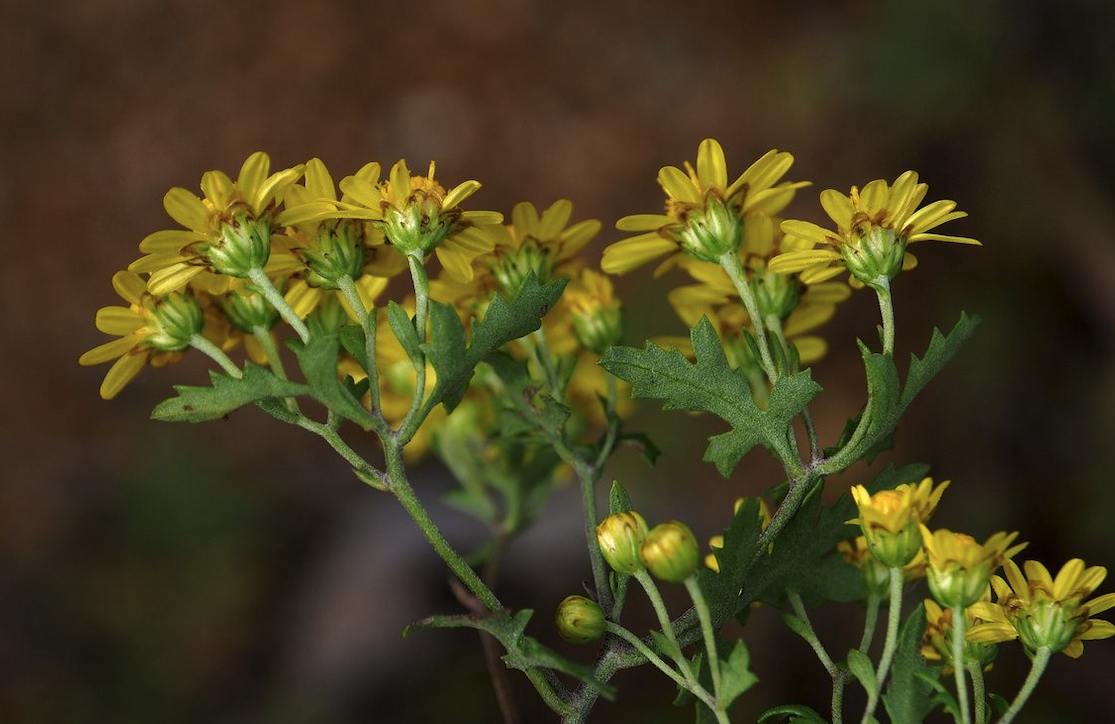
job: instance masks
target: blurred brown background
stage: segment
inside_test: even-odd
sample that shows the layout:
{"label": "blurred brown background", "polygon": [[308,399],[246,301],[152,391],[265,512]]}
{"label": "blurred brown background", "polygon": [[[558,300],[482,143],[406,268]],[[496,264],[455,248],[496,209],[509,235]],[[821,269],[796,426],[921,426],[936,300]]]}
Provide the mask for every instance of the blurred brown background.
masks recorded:
{"label": "blurred brown background", "polygon": [[[472,207],[508,210],[516,202],[572,198],[577,215],[606,221],[598,249],[619,237],[611,225],[619,216],[658,208],[657,168],[691,159],[704,136],[721,139],[735,174],[772,146],[795,153],[792,177],[816,182],[791,209],[820,222],[815,192],[917,169],[930,185],[929,199],[952,198],[971,214],[948,231],[983,239],[984,249],[925,244],[919,268],[896,284],[900,352],[921,351],[932,325],[951,326],[962,308],[985,320],[953,366],[912,409],[888,462],[931,461],[936,477],[954,479],[936,522],[978,535],[1015,527],[1051,568],[1072,557],[1115,566],[1115,495],[1109,462],[1115,382],[1115,7],[1105,0],[951,0],[732,2],[458,0],[454,2],[63,0],[0,0],[0,303],[5,354],[0,359],[0,722],[284,722],[299,723],[495,721],[498,715],[472,632],[423,632],[401,641],[402,626],[429,612],[460,610],[446,592],[443,570],[390,499],[365,489],[321,443],[249,410],[203,426],[155,424],[146,415],[175,383],[205,380],[200,362],[144,373],[111,404],[96,397],[105,368],[79,368],[76,358],[105,338],[92,327],[95,309],[116,301],[108,279],[136,256],[140,238],[170,224],[159,203],[167,187],[195,186],[206,169],[236,170],[248,153],[263,148],[283,167],[320,155],[339,178],[369,160],[438,161],[439,178],[483,181]],[[757,453],[727,483],[697,459],[711,431],[644,404],[638,421],[659,436],[665,455],[653,470],[626,453],[614,465],[649,518],[684,517],[705,537],[724,525],[732,498],[775,482]],[[573,493],[559,493],[545,522],[511,553],[502,593],[508,604],[538,610],[532,633],[551,643],[550,610],[586,576]],[[827,680],[807,649],[768,612],[746,631],[762,685],[745,700],[738,721],[786,700],[826,706]],[[1114,704],[1115,641],[1090,643],[1082,660],[1057,657],[1026,718],[1030,722],[1105,721]],[[870,336],[877,315],[872,299],[858,294],[827,333],[834,350],[816,374],[827,389],[820,425],[830,441],[855,406],[863,380],[851,336]],[[690,710],[657,712],[671,697],[663,678],[619,675],[620,702],[599,707],[593,720],[689,721]],[[622,281],[632,309],[632,342],[676,327],[658,288],[641,275]],[[1011,697],[1027,662],[1011,648],[988,679],[992,690]],[[415,476],[430,501],[446,483],[440,468],[428,463]],[[439,506],[448,534],[464,544],[478,531]],[[514,680],[530,720],[549,721],[520,677]],[[835,607],[834,620],[853,620],[854,608]],[[835,493],[858,478],[829,481]]]}

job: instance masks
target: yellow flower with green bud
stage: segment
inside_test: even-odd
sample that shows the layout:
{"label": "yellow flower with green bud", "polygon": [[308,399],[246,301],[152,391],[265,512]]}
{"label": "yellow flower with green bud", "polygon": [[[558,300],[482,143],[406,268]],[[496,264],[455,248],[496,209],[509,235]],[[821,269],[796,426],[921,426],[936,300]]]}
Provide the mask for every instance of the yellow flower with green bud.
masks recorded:
{"label": "yellow flower with green bud", "polygon": [[[943,667],[942,672],[946,675],[957,667],[953,659],[953,611],[949,608],[942,608],[934,599],[924,599],[924,608],[926,619],[926,627],[920,652],[927,661],[942,663]],[[997,646],[992,643],[975,640],[968,637],[962,647],[962,669],[969,662],[974,662],[983,670],[989,670],[998,652]],[[978,614],[982,611],[974,606],[965,609],[965,631],[971,631],[974,626],[984,625],[987,621]],[[990,602],[990,588],[985,586],[985,591],[979,602]]]}
{"label": "yellow flower with green bud", "polygon": [[637,233],[633,237],[614,243],[605,249],[601,266],[606,273],[621,274],[665,256],[666,260],[656,269],[656,276],[664,272],[684,254],[705,262],[717,263],[723,255],[737,252],[744,238],[746,224],[753,214],[775,215],[790,203],[797,188],[807,186],[809,182],[781,182],[794,160],[791,154],[774,150],[768,152],[729,184],[724,150],[715,139],[707,138],[698,146],[696,170],[686,161],[684,171],[674,166],[663,166],[658,175],[658,182],[667,195],[664,214],[640,214],[623,217],[615,224],[618,230]]}
{"label": "yellow flower with green bud", "polygon": [[914,268],[917,259],[906,250],[909,244],[932,240],[977,245],[981,242],[971,238],[939,234],[930,231],[942,224],[966,216],[965,212],[955,211],[956,203],[950,200],[939,200],[918,209],[928,190],[927,184],[918,182],[918,173],[908,170],[889,185],[885,179],[874,179],[861,190],[854,186],[847,196],[831,188],[821,192],[821,205],[837,227],[834,231],[806,221],[784,220],[781,227],[785,234],[811,243],[815,248],[789,251],[773,259],[770,265],[772,270],[782,273],[799,273],[806,284],[830,279],[846,269],[851,273],[853,285],[876,288],[887,285],[901,270]]}
{"label": "yellow flower with green bud", "polygon": [[390,243],[400,252],[424,262],[431,252],[435,253],[444,270],[464,283],[473,280],[472,259],[492,250],[494,244],[481,227],[502,222],[502,214],[490,211],[464,211],[459,204],[480,189],[480,183],[474,180],[464,181],[448,191],[434,178],[436,165],[432,160],[426,176],[412,175],[403,159],[392,167],[386,180],[379,182],[377,167],[374,176],[353,175],[342,179],[339,187],[352,200],[339,202],[339,208],[358,213],[372,212],[365,218],[373,219]]}
{"label": "yellow flower with green bud", "polygon": [[679,521],[673,520],[658,525],[648,531],[640,548],[641,557],[647,569],[656,577],[669,583],[681,583],[694,574],[698,566],[699,556],[698,545],[694,535],[687,525]]}
{"label": "yellow flower with green bud", "polygon": [[878,561],[888,568],[902,568],[915,559],[923,544],[919,525],[927,521],[935,510],[950,481],[945,481],[934,488],[932,478],[927,477],[917,484],[902,484],[893,489],[880,491],[871,496],[862,484],[851,487],[851,494],[858,508],[859,517],[848,521],[849,524],[858,524],[863,532],[867,548]]}
{"label": "yellow flower with green bud", "polygon": [[[836,548],[846,562],[860,570],[868,595],[878,597],[886,597],[890,592],[890,569],[884,565],[872,554],[867,545],[865,536],[860,535],[851,540],[838,541]],[[925,561],[923,551],[919,550],[916,556],[902,568],[903,579],[910,581],[925,577]]]}
{"label": "yellow flower with green bud", "polygon": [[97,311],[95,321],[98,330],[119,337],[84,353],[79,359],[80,365],[95,365],[115,360],[102,382],[100,394],[103,399],[111,399],[147,365],[158,367],[180,360],[182,351],[190,347],[192,338],[201,333],[205,325],[205,318],[201,305],[193,294],[186,292],[157,296],[148,292],[144,280],[134,272],[120,271],[113,276],[112,283],[115,290],[129,306],[108,306]]}
{"label": "yellow flower with green bud", "polygon": [[487,266],[493,279],[502,293],[510,297],[514,296],[529,273],[533,272],[539,283],[544,284],[558,277],[573,278],[583,262],[577,255],[600,231],[601,221],[594,219],[585,220],[569,225],[574,205],[567,199],[558,199],[540,214],[534,205],[528,202],[521,202],[513,206],[510,225],[492,225],[486,229],[494,244],[493,253],[478,260]]}
{"label": "yellow flower with green bud", "polygon": [[1026,543],[1011,546],[1018,533],[996,532],[983,545],[969,535],[941,529],[932,532],[923,524],[920,528],[926,552],[928,585],[933,596],[941,605],[950,608],[966,608],[979,601],[990,581],[993,572],[1026,546]]}
{"label": "yellow flower with green bud", "polygon": [[601,354],[609,348],[620,343],[623,336],[623,311],[621,303],[615,295],[611,280],[605,275],[590,269],[583,269],[571,281],[564,292],[560,304],[568,314],[576,337],[581,346],[595,354]]}
{"label": "yellow flower with green bud", "polygon": [[156,231],[142,240],[139,249],[146,254],[129,266],[129,272],[150,273],[147,285],[149,291],[158,297],[181,289],[205,270],[234,278],[245,278],[252,269],[264,269],[271,258],[275,210],[286,188],[301,176],[305,167],[300,165],[270,174],[271,160],[265,152],[255,152],[245,161],[235,182],[220,170],[207,171],[201,178],[202,199],[186,188],[174,187],[164,196],[164,206],[168,214],[185,229]]}
{"label": "yellow flower with green bud", "polygon": [[605,617],[603,611],[597,603],[582,595],[572,595],[565,598],[558,606],[555,617],[555,622],[559,636],[568,643],[581,644],[598,640],[603,635],[606,625]]}
{"label": "yellow flower with green bud", "polygon": [[1115,592],[1087,600],[1106,577],[1107,569],[1100,566],[1086,567],[1082,559],[1072,559],[1063,566],[1054,578],[1041,562],[1027,560],[1024,565],[1025,575],[1012,560],[1004,563],[1005,580],[997,575],[991,579],[997,598],[996,603],[982,602],[972,608],[986,621],[968,631],[968,640],[990,643],[1018,638],[1031,653],[1045,647],[1053,653],[1061,652],[1074,659],[1083,653],[1083,641],[1104,639],[1115,636],[1115,625],[1105,620],[1091,617],[1115,606]]}

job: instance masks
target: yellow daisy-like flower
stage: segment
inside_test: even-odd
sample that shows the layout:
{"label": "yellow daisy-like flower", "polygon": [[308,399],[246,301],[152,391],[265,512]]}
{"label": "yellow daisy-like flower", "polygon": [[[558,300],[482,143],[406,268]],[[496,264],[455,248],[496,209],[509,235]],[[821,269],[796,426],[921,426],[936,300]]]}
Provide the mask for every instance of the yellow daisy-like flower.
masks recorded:
{"label": "yellow daisy-like flower", "polygon": [[103,399],[111,399],[147,365],[158,367],[181,360],[182,352],[190,346],[190,339],[204,328],[204,316],[200,305],[192,295],[175,293],[160,298],[147,292],[145,281],[137,274],[121,270],[112,277],[113,288],[130,306],[112,306],[101,308],[96,315],[96,325],[99,330],[120,337],[84,353],[79,360],[80,365],[95,365],[114,360],[101,385],[100,394]]}
{"label": "yellow daisy-like flower", "polygon": [[830,188],[820,194],[821,205],[837,227],[834,231],[806,221],[790,220],[781,223],[785,235],[810,242],[819,248],[790,251],[772,259],[770,268],[781,273],[799,273],[806,284],[833,278],[846,268],[852,273],[852,284],[872,286],[886,283],[904,269],[909,269],[916,265],[916,258],[907,251],[908,244],[931,240],[980,245],[976,239],[939,234],[929,231],[946,222],[964,217],[966,213],[955,210],[956,202],[942,199],[918,209],[928,190],[927,184],[918,182],[918,173],[907,170],[891,184],[882,179],[873,180],[861,190],[853,186],[848,196]]}
{"label": "yellow daisy-like flower", "polygon": [[[924,599],[924,606],[926,621],[926,627],[920,652],[927,661],[943,663],[942,673],[948,675],[954,668],[952,644],[953,630],[953,613],[951,609],[943,608],[933,599]],[[997,654],[997,646],[990,642],[971,639],[967,637],[963,649],[963,662],[977,662],[984,671],[989,670]],[[986,625],[990,621],[978,615],[982,613],[1002,619],[1001,612],[993,611],[989,613],[978,607],[981,603],[990,603],[990,588],[986,586],[981,601],[965,610],[965,631],[970,632],[975,626]]]}
{"label": "yellow daisy-like flower", "polygon": [[560,198],[540,214],[532,203],[526,202],[517,203],[512,212],[512,224],[487,227],[487,231],[494,242],[493,259],[488,265],[492,276],[506,295],[514,295],[529,272],[534,272],[540,283],[545,283],[556,277],[572,277],[580,265],[577,253],[600,232],[601,222],[595,219],[585,220],[568,226],[573,209],[572,201]]}
{"label": "yellow daisy-like flower", "polygon": [[1018,533],[996,532],[983,545],[968,535],[941,529],[931,532],[923,523],[920,527],[927,558],[927,578],[930,590],[936,600],[943,606],[950,608],[967,608],[978,601],[989,583],[993,572],[1026,546],[1026,543],[1011,546]]}
{"label": "yellow daisy-like flower", "polygon": [[808,182],[779,182],[794,162],[791,154],[774,150],[767,153],[729,184],[725,157],[721,146],[715,139],[705,139],[699,144],[696,170],[687,161],[685,171],[673,166],[662,167],[657,179],[667,196],[665,214],[640,214],[623,217],[615,224],[618,230],[634,232],[638,235],[612,244],[605,250],[601,266],[605,272],[620,274],[662,257],[668,257],[656,270],[655,276],[662,274],[684,253],[706,262],[717,262],[723,254],[736,252],[742,241],[746,221],[754,212],[774,216],[789,204],[797,188],[807,186]]}
{"label": "yellow daisy-like flower", "polygon": [[221,170],[207,171],[201,179],[202,198],[182,187],[172,188],[164,197],[164,206],[168,214],[185,229],[157,231],[141,241],[139,249],[147,254],[129,266],[129,271],[151,273],[147,286],[149,291],[158,296],[179,290],[204,271],[240,278],[247,276],[250,269],[266,267],[271,255],[272,216],[285,189],[302,175],[303,169],[301,165],[270,174],[270,158],[266,153],[256,152],[245,161],[235,182]]}
{"label": "yellow daisy-like flower", "polygon": [[1082,559],[1072,559],[1065,564],[1054,578],[1045,566],[1036,561],[1025,561],[1025,575],[1012,560],[1004,564],[1006,580],[998,576],[991,578],[997,597],[997,603],[982,602],[973,607],[986,622],[971,629],[968,634],[968,640],[990,643],[1018,638],[1032,652],[1044,647],[1055,653],[1059,651],[1072,658],[1078,658],[1083,652],[1083,641],[1104,639],[1115,636],[1115,626],[1108,621],[1091,617],[1115,606],[1115,593],[1110,593],[1085,601],[1106,578],[1107,569],[1100,566],[1086,567]]}
{"label": "yellow daisy-like flower", "polygon": [[584,348],[598,355],[621,341],[623,334],[623,312],[621,303],[614,293],[613,285],[608,277],[591,269],[583,269],[566,289],[560,302],[561,312],[569,317],[577,339]]}
{"label": "yellow daisy-like flower", "polygon": [[871,495],[862,484],[851,487],[851,494],[858,507],[859,517],[848,521],[849,524],[858,524],[863,532],[868,548],[880,563],[889,568],[903,568],[915,558],[922,546],[919,524],[926,522],[935,510],[943,493],[951,481],[944,481],[934,489],[932,478],[927,477],[917,484],[902,484],[891,490],[883,490]]}
{"label": "yellow daisy-like flower", "polygon": [[490,211],[464,211],[458,205],[480,188],[480,182],[473,180],[465,181],[448,191],[435,180],[435,163],[431,161],[427,176],[411,176],[404,159],[392,166],[388,179],[381,183],[358,176],[345,177],[339,187],[352,199],[352,203],[341,203],[340,207],[353,211],[370,210],[389,242],[404,254],[424,261],[430,252],[434,252],[445,271],[463,282],[472,281],[474,274],[471,262],[477,256],[492,250],[494,243],[483,230],[484,225],[502,223],[502,214]]}

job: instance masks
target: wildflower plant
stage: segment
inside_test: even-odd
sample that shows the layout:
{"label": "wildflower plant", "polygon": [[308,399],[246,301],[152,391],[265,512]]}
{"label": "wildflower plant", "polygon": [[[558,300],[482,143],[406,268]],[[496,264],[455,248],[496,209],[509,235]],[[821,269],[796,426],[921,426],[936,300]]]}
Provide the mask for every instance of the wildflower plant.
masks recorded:
{"label": "wildflower plant", "polygon": [[[698,146],[696,164],[663,167],[657,178],[666,196],[662,212],[625,215],[615,226],[631,236],[608,245],[598,267],[585,251],[602,230],[599,220],[574,220],[573,202],[561,198],[542,210],[524,201],[508,213],[465,209],[481,187],[475,179],[445,187],[432,162],[423,176],[398,160],[384,178],[374,161],[337,181],[319,158],[272,173],[267,154],[250,155],[235,180],[219,170],[202,175],[201,197],[181,187],[166,193],[163,206],[182,229],[155,232],[140,242],[141,257],[112,279],[125,305],[106,306],[95,315],[98,329],[116,337],[81,356],[81,364],[111,363],[101,396],[113,398],[146,366],[161,367],[197,350],[215,363],[208,385],[181,385],[153,410],[158,421],[204,422],[250,407],[319,437],[373,490],[396,499],[452,573],[463,612],[427,615],[407,629],[470,627],[487,633],[505,650],[492,678],[520,670],[562,722],[584,722],[598,699],[624,697],[610,681],[622,669],[652,664],[697,706],[698,721],[728,722],[733,704],[757,683],[745,634],[725,634],[727,622],[745,624],[755,605],[786,609],[783,620],[812,650],[831,679],[831,707],[825,714],[793,702],[767,711],[760,722],[844,722],[849,686],[862,688],[860,722],[916,722],[940,706],[960,724],[985,724],[992,711],[982,674],[1007,642],[1020,641],[1035,667],[998,721],[1014,719],[1054,652],[1080,656],[1084,641],[1115,636],[1115,626],[1094,617],[1115,605],[1115,593],[1092,597],[1107,571],[1071,560],[1054,579],[1040,563],[1013,564],[1017,533],[994,533],[982,544],[970,535],[928,527],[950,483],[935,484],[924,464],[890,465],[828,506],[820,493],[827,479],[886,451],[908,406],[959,351],[979,320],[964,313],[948,333],[936,330],[901,372],[893,354],[897,328],[890,289],[914,264],[907,245],[926,240],[979,243],[931,231],[964,215],[951,200],[921,205],[929,190],[914,171],[819,197],[836,230],[785,216],[805,182],[785,180],[794,157],[772,149],[732,179],[721,144],[708,138]],[[639,481],[602,488],[606,466],[620,447],[635,447],[652,465],[659,451],[650,437],[628,426],[629,397],[657,400],[664,410],[716,416],[728,429],[711,437],[701,459],[728,479],[746,455],[762,448],[783,471],[759,497],[740,497],[727,526],[704,547],[683,520],[648,523],[635,507]],[[570,478],[579,486],[584,524],[568,536],[583,543],[587,583],[558,603],[542,601],[562,641],[596,648],[586,657],[542,644],[532,609],[510,610],[497,595],[501,555],[543,512],[557,484]],[[640,347],[624,346],[623,300],[611,278],[654,262],[659,279],[676,266],[691,282],[662,291],[689,330],[686,338],[660,336]],[[823,441],[811,414],[823,396],[811,370],[834,348],[857,349],[864,367],[864,402],[836,439]],[[424,455],[436,456],[458,482],[445,499],[483,524],[488,536],[476,550],[461,551],[443,535],[411,481],[409,469]],[[845,343],[817,335],[855,288],[878,296],[881,319],[880,339]],[[856,648],[833,650],[811,624],[809,610],[827,603],[861,601],[865,627]],[[623,613],[634,580],[657,617],[651,631],[632,631]],[[659,586],[683,585],[692,606],[671,612]],[[506,720],[515,720],[506,688],[494,686]],[[929,590],[925,604],[903,605],[914,585]],[[365,456],[364,436],[378,442],[378,452]]]}

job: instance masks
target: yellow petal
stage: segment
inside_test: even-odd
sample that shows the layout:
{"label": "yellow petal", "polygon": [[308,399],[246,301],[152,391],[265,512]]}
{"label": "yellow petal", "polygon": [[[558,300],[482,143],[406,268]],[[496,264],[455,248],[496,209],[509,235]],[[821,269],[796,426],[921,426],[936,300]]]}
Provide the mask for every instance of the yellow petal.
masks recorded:
{"label": "yellow petal", "polygon": [[539,218],[534,205],[528,202],[519,202],[512,210],[512,226],[515,232],[514,236],[518,239],[520,243],[528,236],[538,236]]}
{"label": "yellow petal", "polygon": [[838,230],[845,232],[851,227],[851,221],[855,210],[849,197],[833,189],[826,189],[820,193],[820,203],[828,215],[838,225]]}
{"label": "yellow petal", "polygon": [[303,174],[304,166],[300,165],[276,173],[267,178],[247,199],[253,211],[258,215],[262,215],[277,197],[281,195],[287,186],[296,181]]}
{"label": "yellow petal", "polygon": [[192,243],[206,239],[205,235],[196,231],[181,229],[183,230],[161,230],[148,235],[139,243],[139,250],[146,253],[177,252]]}
{"label": "yellow petal", "polygon": [[675,166],[666,166],[660,169],[658,176],[658,181],[668,196],[688,204],[695,205],[699,204],[702,199],[701,194],[694,185],[691,178]]}
{"label": "yellow petal", "polygon": [[604,250],[603,257],[601,261],[601,269],[607,273],[619,274],[624,273],[664,255],[677,250],[677,244],[654,233],[648,233],[612,244]]}
{"label": "yellow petal", "polygon": [[620,218],[616,223],[616,229],[623,231],[631,231],[640,232],[653,231],[672,224],[677,223],[673,217],[661,214],[636,214]]}
{"label": "yellow petal", "polygon": [[111,399],[116,396],[125,385],[129,382],[142,370],[149,356],[149,351],[144,350],[131,354],[125,354],[119,358],[108,371],[100,388],[100,394],[103,399]]}
{"label": "yellow petal", "polygon": [[184,288],[188,282],[203,271],[204,267],[197,265],[181,263],[153,272],[148,282],[148,291],[155,296],[163,296]]}
{"label": "yellow petal", "polygon": [[725,157],[720,143],[714,139],[708,137],[700,143],[697,156],[697,175],[702,187],[702,191],[711,188],[726,190],[728,183]]}
{"label": "yellow petal", "polygon": [[567,199],[559,199],[542,213],[537,231],[538,237],[543,240],[550,240],[558,238],[568,223],[573,210],[573,203]]}
{"label": "yellow petal", "polygon": [[179,187],[174,187],[168,191],[164,198],[164,207],[168,214],[177,222],[188,229],[200,232],[206,231],[208,226],[209,211],[199,198],[194,194],[186,189]]}
{"label": "yellow petal", "polygon": [[201,187],[206,197],[218,211],[224,211],[231,205],[236,189],[232,181],[223,171],[213,170],[202,175]]}
{"label": "yellow petal", "polygon": [[146,319],[129,307],[112,306],[99,309],[95,317],[95,325],[99,331],[118,336],[123,336],[131,334],[146,325]]}
{"label": "yellow petal", "polygon": [[112,285],[115,291],[124,299],[130,303],[138,305],[143,295],[146,291],[146,282],[137,274],[130,271],[118,271],[112,278]]}
{"label": "yellow petal", "polygon": [[131,335],[107,342],[85,352],[79,359],[79,365],[86,366],[100,364],[118,358],[122,355],[126,354],[137,344],[139,337]]}
{"label": "yellow petal", "polygon": [[345,195],[345,199],[350,199],[364,207],[379,211],[382,200],[382,196],[380,192],[372,183],[365,179],[357,176],[344,177],[340,183],[340,188]]}
{"label": "yellow petal", "polygon": [[236,183],[237,188],[245,198],[251,198],[264,182],[268,175],[270,167],[270,159],[268,155],[260,150],[249,156],[242,165]]}
{"label": "yellow petal", "polygon": [[460,202],[472,195],[481,188],[480,182],[473,180],[469,180],[459,184],[449,191],[445,197],[442,204],[443,209],[450,209],[458,206]]}
{"label": "yellow petal", "polygon": [[316,157],[307,162],[305,173],[305,187],[312,197],[317,200],[333,201],[337,200],[335,188],[333,179],[323,161]]}
{"label": "yellow petal", "polygon": [[840,253],[830,249],[817,249],[801,251],[789,252],[775,257],[768,263],[768,269],[776,273],[785,274],[799,272],[814,265],[826,264],[841,258]]}

